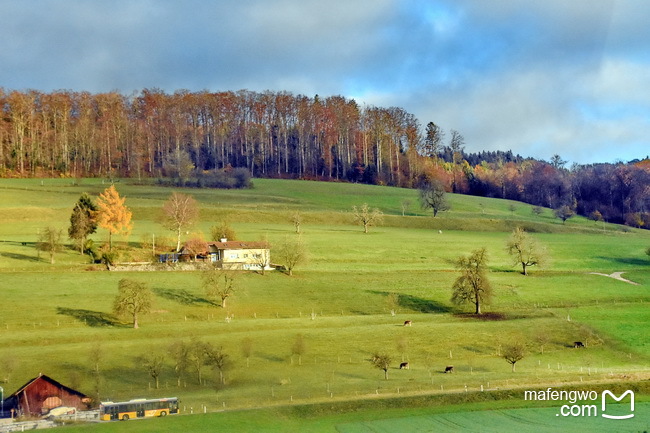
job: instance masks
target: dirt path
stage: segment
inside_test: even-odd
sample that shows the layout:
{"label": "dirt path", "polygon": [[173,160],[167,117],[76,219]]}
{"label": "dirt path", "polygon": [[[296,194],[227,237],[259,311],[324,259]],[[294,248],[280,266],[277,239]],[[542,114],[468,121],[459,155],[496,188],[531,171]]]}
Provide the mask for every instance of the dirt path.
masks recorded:
{"label": "dirt path", "polygon": [[589,273],[595,275],[599,275],[612,278],[621,281],[634,285],[639,285],[638,283],[628,280],[622,277],[623,272],[615,272],[611,274],[607,274],[594,272]]}

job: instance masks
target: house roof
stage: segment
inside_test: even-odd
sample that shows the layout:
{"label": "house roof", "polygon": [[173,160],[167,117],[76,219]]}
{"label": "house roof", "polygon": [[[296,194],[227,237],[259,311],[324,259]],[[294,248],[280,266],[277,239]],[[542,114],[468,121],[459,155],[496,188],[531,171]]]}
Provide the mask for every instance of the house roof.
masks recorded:
{"label": "house roof", "polygon": [[209,247],[213,247],[220,250],[248,249],[268,249],[270,245],[266,242],[258,242],[236,241],[228,241],[222,242],[209,242],[207,243]]}
{"label": "house roof", "polygon": [[80,392],[66,386],[53,379],[46,375],[40,374],[39,376],[30,380],[11,395],[10,397],[16,396],[22,392],[32,384],[39,379],[45,380],[45,381],[49,382],[58,388],[60,388],[71,394],[73,394],[83,398],[87,397],[86,395]]}

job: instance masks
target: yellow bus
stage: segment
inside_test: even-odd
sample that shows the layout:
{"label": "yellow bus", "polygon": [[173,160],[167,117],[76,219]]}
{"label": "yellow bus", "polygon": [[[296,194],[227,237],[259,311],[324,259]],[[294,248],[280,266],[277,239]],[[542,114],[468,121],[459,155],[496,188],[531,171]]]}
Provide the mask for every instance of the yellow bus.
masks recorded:
{"label": "yellow bus", "polygon": [[178,398],[173,398],[149,399],[137,399],[125,402],[102,402],[100,406],[100,419],[104,421],[119,420],[128,420],[132,418],[154,417],[156,416],[163,417],[169,414],[179,414],[179,405]]}

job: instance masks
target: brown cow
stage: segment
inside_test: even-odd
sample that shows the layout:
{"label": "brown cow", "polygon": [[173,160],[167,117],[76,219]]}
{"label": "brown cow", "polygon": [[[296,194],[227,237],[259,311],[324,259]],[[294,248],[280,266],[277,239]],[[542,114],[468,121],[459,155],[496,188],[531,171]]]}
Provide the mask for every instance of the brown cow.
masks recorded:
{"label": "brown cow", "polygon": [[405,321],[403,326],[410,326],[412,325],[412,321],[411,320],[407,320]]}
{"label": "brown cow", "polygon": [[401,362],[399,368],[402,369],[409,369],[409,363],[407,362]]}
{"label": "brown cow", "polygon": [[453,373],[454,371],[454,366],[446,366],[444,374],[445,373]]}

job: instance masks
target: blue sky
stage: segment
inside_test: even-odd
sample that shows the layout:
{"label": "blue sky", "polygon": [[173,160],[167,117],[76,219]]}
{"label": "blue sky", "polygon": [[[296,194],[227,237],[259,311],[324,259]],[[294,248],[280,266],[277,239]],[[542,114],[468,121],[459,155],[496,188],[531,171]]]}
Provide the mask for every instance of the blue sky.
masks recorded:
{"label": "blue sky", "polygon": [[159,88],[171,93],[178,89],[219,91],[239,89],[285,91],[312,96],[344,95],[366,105],[399,106],[414,114],[423,125],[432,120],[446,131],[456,129],[464,135],[467,151],[511,150],[522,155],[548,159],[556,152],[569,161],[583,163],[625,161],[650,155],[650,2],[642,0],[547,0],[543,1],[453,0],[413,1],[377,0],[0,0],[3,39],[0,45],[0,86],[9,89],[116,91],[127,95],[145,88]]}

